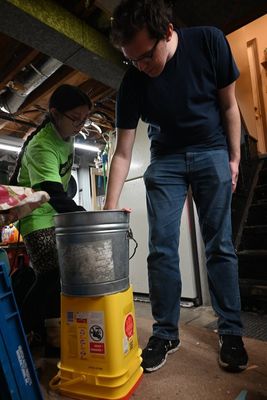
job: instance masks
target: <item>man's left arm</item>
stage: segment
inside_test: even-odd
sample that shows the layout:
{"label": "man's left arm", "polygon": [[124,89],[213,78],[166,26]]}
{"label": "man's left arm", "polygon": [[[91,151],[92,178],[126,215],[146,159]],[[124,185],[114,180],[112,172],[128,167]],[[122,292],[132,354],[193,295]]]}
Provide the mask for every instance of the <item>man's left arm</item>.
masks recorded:
{"label": "man's left arm", "polygon": [[228,146],[229,152],[230,168],[232,176],[232,191],[234,192],[236,188],[238,178],[238,174],[240,159],[240,152],[241,130],[240,115],[235,94],[235,81],[229,85],[223,88],[218,90],[219,103],[225,131],[227,136]]}

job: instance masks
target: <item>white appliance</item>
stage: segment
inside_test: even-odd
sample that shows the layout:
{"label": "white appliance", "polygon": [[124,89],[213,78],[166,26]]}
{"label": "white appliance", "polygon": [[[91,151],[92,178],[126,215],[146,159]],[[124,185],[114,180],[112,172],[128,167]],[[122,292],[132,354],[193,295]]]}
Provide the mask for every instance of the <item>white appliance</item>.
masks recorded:
{"label": "white appliance", "polygon": [[[132,208],[132,212],[130,216],[130,226],[133,232],[133,236],[138,243],[136,253],[130,261],[130,280],[135,293],[148,294],[147,262],[148,248],[148,229],[146,205],[145,190],[145,186],[143,180],[143,175],[149,163],[149,140],[147,137],[147,125],[140,121],[137,131],[136,141],[134,147],[130,172],[124,185],[120,199],[120,207],[128,207]],[[195,234],[195,228],[194,207],[191,199],[187,198],[182,215],[180,230],[180,244],[179,249],[180,263],[180,267],[182,279],[182,299],[191,300],[198,305],[201,303],[201,296],[197,248]],[[130,256],[134,248],[134,242],[130,240]]]}
{"label": "white appliance", "polygon": [[76,192],[75,197],[74,195],[73,199],[78,206],[80,204],[79,199],[79,188],[78,175],[77,168],[73,168],[71,172],[71,174],[75,181],[77,189]]}

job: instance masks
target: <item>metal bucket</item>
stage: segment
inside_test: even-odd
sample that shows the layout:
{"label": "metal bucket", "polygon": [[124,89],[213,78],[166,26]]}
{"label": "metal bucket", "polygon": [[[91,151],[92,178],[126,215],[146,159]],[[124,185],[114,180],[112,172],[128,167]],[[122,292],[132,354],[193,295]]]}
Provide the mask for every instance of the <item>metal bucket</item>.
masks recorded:
{"label": "metal bucket", "polygon": [[100,296],[123,291],[129,288],[129,213],[122,211],[115,211],[110,211],[75,212],[71,213],[59,214],[54,217],[58,253],[61,277],[62,294],[72,296]]}

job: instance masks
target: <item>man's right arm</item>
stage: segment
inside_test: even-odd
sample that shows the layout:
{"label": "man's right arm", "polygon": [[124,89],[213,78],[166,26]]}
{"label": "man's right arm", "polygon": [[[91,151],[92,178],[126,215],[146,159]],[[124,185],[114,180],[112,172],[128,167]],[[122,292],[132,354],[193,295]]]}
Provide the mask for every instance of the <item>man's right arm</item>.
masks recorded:
{"label": "man's right arm", "polygon": [[135,139],[136,133],[136,129],[117,129],[117,142],[116,147],[111,163],[108,179],[108,185],[105,205],[104,206],[104,210],[114,209],[118,208],[118,203],[119,199],[124,183],[129,171],[132,154],[132,151]]}

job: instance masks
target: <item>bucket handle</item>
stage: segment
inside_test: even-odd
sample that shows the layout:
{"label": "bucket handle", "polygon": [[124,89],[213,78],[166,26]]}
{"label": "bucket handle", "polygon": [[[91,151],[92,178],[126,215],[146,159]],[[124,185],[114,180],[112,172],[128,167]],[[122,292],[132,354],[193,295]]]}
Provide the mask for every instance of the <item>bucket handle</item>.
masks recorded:
{"label": "bucket handle", "polygon": [[129,260],[133,258],[136,252],[138,245],[138,243],[133,236],[133,233],[131,228],[129,228],[129,230],[127,232],[127,237],[132,240],[134,241],[135,245],[132,255],[129,258]]}
{"label": "bucket handle", "polygon": [[59,388],[63,388],[86,380],[86,376],[84,375],[82,375],[76,378],[70,380],[64,383],[61,383],[61,380],[60,373],[59,373],[51,379],[49,383],[49,385],[50,389],[55,391],[59,389]]}

